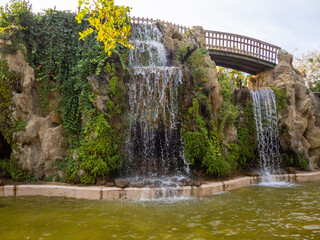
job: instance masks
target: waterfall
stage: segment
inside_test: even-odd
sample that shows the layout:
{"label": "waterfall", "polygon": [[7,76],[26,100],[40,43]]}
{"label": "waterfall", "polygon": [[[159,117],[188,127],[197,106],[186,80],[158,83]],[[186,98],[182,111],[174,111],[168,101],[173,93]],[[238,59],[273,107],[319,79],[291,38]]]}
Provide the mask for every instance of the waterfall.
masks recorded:
{"label": "waterfall", "polygon": [[273,182],[274,180],[271,175],[281,173],[280,164],[281,163],[279,137],[277,121],[277,115],[276,102],[274,93],[272,89],[259,89],[261,90],[250,91],[253,105],[253,112],[255,121],[257,136],[258,152],[259,152],[261,176],[265,182]]}
{"label": "waterfall", "polygon": [[179,173],[186,165],[183,154],[183,144],[181,130],[181,122],[178,104],[179,102],[178,91],[179,87],[182,83],[182,72],[181,68],[169,66],[167,55],[163,41],[163,35],[156,25],[149,25],[137,24],[133,26],[131,38],[134,46],[134,50],[130,51],[129,56],[130,80],[128,84],[129,108],[129,119],[130,131],[127,143],[127,149],[129,160],[127,165],[126,174],[134,176],[136,175],[150,177],[166,176]]}

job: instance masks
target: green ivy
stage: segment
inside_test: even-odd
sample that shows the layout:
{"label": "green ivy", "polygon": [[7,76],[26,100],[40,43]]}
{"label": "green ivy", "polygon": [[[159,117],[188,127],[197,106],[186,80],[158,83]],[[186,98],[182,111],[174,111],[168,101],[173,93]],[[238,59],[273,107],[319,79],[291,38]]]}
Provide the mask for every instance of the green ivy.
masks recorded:
{"label": "green ivy", "polygon": [[206,148],[206,137],[203,133],[196,131],[188,131],[184,133],[183,137],[185,145],[184,148],[185,157],[187,161],[193,165],[195,165],[196,161],[200,159],[202,159],[205,154]]}
{"label": "green ivy", "polygon": [[244,167],[249,166],[247,167],[252,166],[256,164],[257,163],[257,159],[255,151],[257,146],[256,139],[256,128],[253,113],[252,106],[252,102],[248,101],[244,109],[244,116],[245,118],[243,122],[239,123],[236,124],[238,137],[236,144],[238,145],[239,151],[239,152],[235,154],[238,156],[238,161],[240,165]]}
{"label": "green ivy", "polygon": [[204,67],[198,67],[196,68],[192,71],[192,73],[193,79],[197,82],[208,82],[209,79],[208,78],[206,72],[206,68]]}
{"label": "green ivy", "polygon": [[223,147],[221,140],[218,139],[213,131],[213,123],[211,122],[208,123],[205,119],[200,113],[200,106],[197,98],[194,98],[192,106],[188,110],[188,114],[186,118],[186,124],[183,136],[184,142],[185,143],[184,150],[186,160],[190,163],[195,166],[199,166],[204,168],[208,174],[214,175],[218,177],[223,177],[229,175],[233,170],[229,162],[228,163],[229,159],[222,155]]}
{"label": "green ivy", "polygon": [[204,58],[206,54],[208,54],[209,53],[205,52],[199,48],[192,52],[192,53],[188,59],[187,59],[186,63],[189,68],[193,70],[199,67],[203,67],[205,66],[205,62]]}
{"label": "green ivy", "polygon": [[203,159],[202,165],[206,167],[208,175],[209,174],[214,175],[218,177],[224,177],[230,174],[232,170],[231,167],[230,163],[227,161],[231,159],[225,158],[222,154],[222,147],[221,143],[218,139],[218,138],[211,134],[208,142],[208,146],[206,149],[206,153]]}
{"label": "green ivy", "polygon": [[222,106],[220,107],[218,117],[219,122],[219,126],[218,135],[221,136],[225,127],[225,126],[228,122],[232,124],[235,124],[235,122],[239,116],[239,111],[237,106],[233,104],[232,100],[233,96],[233,94],[232,90],[233,86],[231,83],[230,79],[227,74],[222,72],[219,77],[219,82],[221,87],[220,92],[223,98]]}
{"label": "green ivy", "polygon": [[[104,45],[98,42],[93,34],[87,37],[85,41],[79,41],[79,33],[89,26],[88,21],[84,19],[80,25],[76,22],[74,13],[49,9],[40,15],[32,14],[30,4],[20,0],[13,0],[9,5],[1,9],[0,26],[3,30],[2,37],[13,39],[17,44],[23,44],[26,48],[25,55],[28,62],[35,70],[36,78],[40,85],[40,99],[44,117],[51,111],[52,107],[49,102],[54,91],[59,93],[58,110],[65,130],[64,134],[68,151],[67,157],[59,164],[59,168],[66,172],[66,181],[89,183],[94,183],[98,177],[103,177],[121,167],[120,148],[123,141],[120,134],[112,124],[114,118],[119,117],[125,106],[124,102],[125,94],[123,80],[118,78],[119,69],[114,66],[113,62],[119,62],[124,68],[126,59],[127,49],[118,46],[110,57],[104,51]],[[93,92],[86,78],[91,75],[97,75],[101,78],[105,78],[108,83],[108,98],[106,104],[106,113],[99,112],[93,105],[97,93]],[[11,110],[7,107],[12,99],[11,92],[3,83],[3,95],[0,88],[0,96],[7,97],[0,104],[0,109],[5,104],[6,111]],[[11,131],[24,131],[26,123],[18,119],[15,124],[10,127]],[[5,117],[11,114],[4,114]]]}
{"label": "green ivy", "polygon": [[117,135],[115,130],[110,126],[105,117],[102,113],[100,113],[92,119],[85,127],[83,131],[84,137],[81,141],[78,148],[73,151],[77,154],[77,159],[79,162],[79,168],[85,171],[84,177],[83,175],[80,180],[83,183],[95,183],[97,177],[103,177],[107,176],[109,172],[114,170],[120,168],[121,164],[119,152],[119,144],[118,146],[119,138]]}

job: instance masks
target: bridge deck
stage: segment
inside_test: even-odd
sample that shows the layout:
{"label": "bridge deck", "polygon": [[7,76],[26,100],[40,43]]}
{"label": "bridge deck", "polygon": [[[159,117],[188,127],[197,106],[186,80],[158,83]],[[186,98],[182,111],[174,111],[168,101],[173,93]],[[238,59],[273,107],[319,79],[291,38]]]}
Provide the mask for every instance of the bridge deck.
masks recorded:
{"label": "bridge deck", "polygon": [[266,70],[270,68],[273,68],[277,65],[274,63],[268,62],[255,57],[234,53],[209,49],[209,53],[211,57],[211,59],[217,64],[215,65],[242,71],[251,74],[255,75]]}
{"label": "bridge deck", "polygon": [[[252,38],[236,34],[215,31],[205,30],[203,38],[205,38],[205,46],[208,50],[213,61],[217,64],[215,65],[234,69],[252,74],[256,74],[266,70],[266,69],[275,67],[278,61],[277,57],[280,47]],[[157,22],[168,23],[163,21],[145,18],[132,18],[132,22],[134,23],[153,24]],[[188,28],[180,25],[170,23],[178,29],[180,33],[185,34]]]}

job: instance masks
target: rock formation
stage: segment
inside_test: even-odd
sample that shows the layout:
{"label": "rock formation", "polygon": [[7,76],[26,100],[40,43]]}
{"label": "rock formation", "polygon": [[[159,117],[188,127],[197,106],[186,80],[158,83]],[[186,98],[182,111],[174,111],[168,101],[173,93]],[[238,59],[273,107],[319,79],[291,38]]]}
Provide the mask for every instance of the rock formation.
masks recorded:
{"label": "rock formation", "polygon": [[[26,61],[22,52],[19,50],[14,53],[6,54],[0,52],[0,56],[4,56],[8,63],[9,69],[19,75],[19,81],[13,88],[13,94],[12,119],[20,119],[27,124],[25,131],[15,132],[13,138],[15,145],[12,152],[13,158],[18,159],[21,164],[22,168],[28,172],[28,174],[38,178],[49,177],[57,173],[58,162],[65,158],[66,151],[64,147],[63,136],[63,126],[59,125],[61,121],[57,112],[57,102],[58,92],[51,93],[49,97],[49,103],[50,109],[43,111],[40,105],[39,84],[35,79],[34,71]],[[9,44],[5,42],[3,44]]]}
{"label": "rock formation", "polygon": [[[187,45],[192,45],[196,47],[194,48],[190,47],[191,51],[204,46],[205,44],[205,37],[204,29],[199,26],[195,26],[191,28],[189,33],[185,36],[182,35],[175,26],[169,23],[159,23],[159,26],[164,35],[165,44],[168,50],[176,54],[180,48]],[[220,92],[221,87],[218,80],[218,74],[215,62],[211,60],[209,54],[205,54],[202,65],[205,69],[205,76],[204,87],[207,93],[208,93],[208,97],[211,103],[212,109],[213,118],[217,121],[218,113],[223,101],[222,96]],[[237,131],[234,125],[227,123],[225,126],[223,133],[227,141],[235,141],[237,138]],[[191,91],[185,93],[184,97],[184,101],[183,107],[190,107],[192,104],[192,89],[188,89]],[[185,85],[189,85],[192,81],[189,73],[190,69],[186,69],[183,65],[185,74]],[[174,61],[177,66],[181,65],[176,61]]]}
{"label": "rock formation", "polygon": [[[13,111],[12,118],[23,120],[26,124],[26,131],[15,132],[13,136],[15,145],[12,151],[12,157],[19,160],[23,169],[35,177],[41,179],[59,174],[61,179],[63,174],[59,171],[58,164],[66,157],[66,149],[63,138],[63,128],[60,117],[57,111],[59,92],[52,92],[49,96],[49,109],[43,110],[40,105],[39,84],[36,80],[34,71],[26,61],[22,53],[19,49],[16,53],[0,53],[7,59],[10,70],[19,74],[19,81],[13,89]],[[292,65],[292,56],[281,49],[279,55],[279,64],[273,69],[268,70],[251,78],[248,83],[249,89],[254,89],[274,86],[280,89],[284,89],[288,97],[287,104],[278,115],[280,131],[280,142],[284,152],[303,153],[305,157],[309,159],[309,168],[313,170],[318,168],[320,153],[320,103],[319,98],[309,91],[302,76]],[[184,87],[182,99],[182,107],[186,109],[192,106],[192,100],[195,96],[194,90],[192,86],[194,79],[191,72],[190,66],[182,65],[175,56],[183,46],[191,45],[201,48],[205,41],[202,27],[195,27],[190,30],[188,37],[184,37],[173,24],[166,23],[157,23],[164,35],[164,41],[173,66],[181,67],[184,71]],[[223,102],[216,66],[208,54],[204,54],[204,59],[200,67],[204,69],[204,77],[201,83],[205,93],[210,101],[212,119],[217,122],[219,111]],[[108,99],[105,79],[101,79],[97,76],[88,76],[88,82],[97,97],[92,104],[101,111],[106,112],[105,104]],[[223,135],[227,142],[237,141],[237,128],[231,123],[226,123],[223,131]],[[0,45],[11,45],[9,41],[0,41]],[[121,121],[118,119],[111,119],[115,123]],[[119,129],[124,126],[119,124],[115,127]],[[242,98],[247,99],[247,94]]]}
{"label": "rock formation", "polygon": [[280,50],[278,55],[279,63],[275,68],[265,71],[250,79],[248,85],[249,89],[255,89],[274,86],[280,89],[284,89],[287,95],[287,104],[278,115],[280,132],[280,142],[281,146],[285,152],[303,153],[305,157],[309,159],[309,169],[313,170],[318,168],[320,153],[320,143],[319,100],[313,93],[309,91],[302,76],[292,65],[292,55],[283,50]]}

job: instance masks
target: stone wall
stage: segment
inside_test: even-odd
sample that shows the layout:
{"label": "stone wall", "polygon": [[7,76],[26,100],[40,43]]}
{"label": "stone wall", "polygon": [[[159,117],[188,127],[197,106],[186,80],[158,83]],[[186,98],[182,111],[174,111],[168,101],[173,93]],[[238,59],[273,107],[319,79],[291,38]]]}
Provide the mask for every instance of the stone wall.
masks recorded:
{"label": "stone wall", "polygon": [[319,168],[320,154],[320,116],[319,99],[306,87],[304,78],[302,76],[292,65],[292,55],[281,49],[278,55],[279,63],[274,69],[271,69],[261,73],[249,79],[248,85],[249,89],[268,88],[273,86],[280,89],[284,89],[287,94],[287,106],[282,109],[278,116],[279,127],[281,131],[280,140],[281,146],[285,152],[303,153],[309,160],[309,169],[312,170]]}

